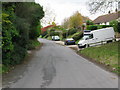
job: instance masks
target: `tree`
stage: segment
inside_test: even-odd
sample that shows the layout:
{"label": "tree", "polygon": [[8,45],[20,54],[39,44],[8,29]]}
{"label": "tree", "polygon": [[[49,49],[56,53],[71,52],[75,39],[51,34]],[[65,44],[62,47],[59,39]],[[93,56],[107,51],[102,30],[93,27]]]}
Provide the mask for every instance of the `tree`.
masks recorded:
{"label": "tree", "polygon": [[88,5],[90,13],[94,14],[95,13],[98,11],[102,11],[103,12],[108,11],[106,12],[113,10],[115,11],[116,8],[118,8],[118,2],[120,2],[119,0],[89,0]]}
{"label": "tree", "polygon": [[111,24],[114,28],[115,32],[119,32],[120,34],[120,28],[119,24],[120,26],[120,22],[116,21],[118,20],[114,20],[110,22],[110,26]]}
{"label": "tree", "polygon": [[69,19],[65,18],[62,23],[62,27],[66,29],[69,27]]}
{"label": "tree", "polygon": [[50,7],[46,7],[44,10],[45,16],[41,19],[41,23],[46,26],[49,25],[53,22],[55,22],[55,14],[53,10],[52,11]]}
{"label": "tree", "polygon": [[78,11],[72,15],[69,20],[69,28],[78,28],[82,26],[83,22],[82,16]]}
{"label": "tree", "polygon": [[44,15],[44,12],[42,7],[40,5],[33,2],[26,3],[18,2],[3,2],[2,5],[2,64],[6,65],[4,66],[9,66],[13,65],[18,64],[22,61],[26,54],[27,53],[28,41],[32,40],[37,39],[37,38],[40,34],[40,29],[37,28],[40,28],[40,18],[41,20]]}
{"label": "tree", "polygon": [[86,25],[93,25],[94,23],[92,21],[88,20],[86,21]]}
{"label": "tree", "polygon": [[31,3],[16,3],[16,6],[15,11],[17,12],[15,12],[17,16],[21,18],[26,20],[26,23],[30,24],[29,31],[29,38],[32,39],[36,39],[40,34],[40,30],[39,32],[37,28],[40,24],[40,18],[41,20],[44,16],[43,6],[42,8],[39,4]]}
{"label": "tree", "polygon": [[[92,20],[90,19],[88,19],[90,18],[82,15],[77,11],[78,12],[74,13],[71,17],[67,18],[64,19],[62,23],[62,27],[66,29],[71,28],[73,24],[73,27],[77,28],[76,27],[78,28],[82,27],[83,23],[86,23],[87,21],[91,22],[89,23],[92,24]],[[70,24],[71,24],[71,25],[70,26]],[[75,26],[75,25],[76,25],[77,26]]]}
{"label": "tree", "polygon": [[73,14],[73,15],[68,18],[65,18],[62,24],[63,27],[67,29],[70,28],[78,28],[82,26],[83,22],[83,18],[81,14],[77,11],[77,12]]}

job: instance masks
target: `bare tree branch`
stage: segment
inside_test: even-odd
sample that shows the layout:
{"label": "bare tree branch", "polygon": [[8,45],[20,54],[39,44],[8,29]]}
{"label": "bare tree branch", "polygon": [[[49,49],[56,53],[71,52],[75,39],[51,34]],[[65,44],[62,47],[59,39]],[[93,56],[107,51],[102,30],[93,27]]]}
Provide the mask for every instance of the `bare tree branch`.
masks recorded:
{"label": "bare tree branch", "polygon": [[55,22],[55,13],[53,12],[54,11],[49,8],[51,7],[46,7],[44,11],[45,13],[45,17],[41,20],[42,24],[47,25],[53,22],[54,20]]}
{"label": "bare tree branch", "polygon": [[88,3],[89,10],[91,14],[93,14],[99,11],[104,12],[106,12],[114,10],[117,8],[118,10],[118,3],[120,0],[88,0],[90,1],[86,3]]}

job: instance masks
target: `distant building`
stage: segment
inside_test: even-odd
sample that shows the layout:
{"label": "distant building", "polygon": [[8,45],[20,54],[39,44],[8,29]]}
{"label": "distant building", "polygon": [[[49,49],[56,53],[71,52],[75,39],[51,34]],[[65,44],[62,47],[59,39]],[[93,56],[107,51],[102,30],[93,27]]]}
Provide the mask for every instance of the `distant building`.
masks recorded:
{"label": "distant building", "polygon": [[46,31],[50,28],[55,27],[55,25],[51,25],[41,28],[41,31],[44,32]]}
{"label": "distant building", "polygon": [[93,23],[101,25],[109,25],[109,22],[115,20],[119,20],[120,18],[120,10],[119,12],[111,13],[104,15],[100,16],[93,21]]}
{"label": "distant building", "polygon": [[87,20],[88,21],[92,21],[89,17],[83,16],[82,17],[83,21],[83,25],[86,25]]}

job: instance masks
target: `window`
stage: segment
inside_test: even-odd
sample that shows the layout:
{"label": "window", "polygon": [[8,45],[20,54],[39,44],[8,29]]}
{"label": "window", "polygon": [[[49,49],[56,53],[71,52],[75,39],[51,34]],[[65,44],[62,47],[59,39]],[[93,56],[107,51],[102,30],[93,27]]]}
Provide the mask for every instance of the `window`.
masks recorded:
{"label": "window", "polygon": [[93,38],[93,34],[90,34],[89,39],[92,39]]}

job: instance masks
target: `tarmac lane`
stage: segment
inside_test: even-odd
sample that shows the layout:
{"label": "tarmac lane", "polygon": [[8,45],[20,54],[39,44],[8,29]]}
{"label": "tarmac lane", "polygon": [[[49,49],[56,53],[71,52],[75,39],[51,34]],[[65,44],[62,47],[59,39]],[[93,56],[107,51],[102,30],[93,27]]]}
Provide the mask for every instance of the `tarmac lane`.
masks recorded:
{"label": "tarmac lane", "polygon": [[[34,55],[29,59],[31,59],[30,61],[25,68],[24,75],[19,79],[9,85],[9,88],[118,88],[118,76],[101,68],[88,60],[78,55],[71,49],[67,47],[59,45],[52,41],[39,38],[38,40],[43,44],[42,48],[39,50],[35,51]],[[17,71],[16,69],[16,72],[19,72],[19,70]],[[14,73],[13,75],[15,75]]]}

